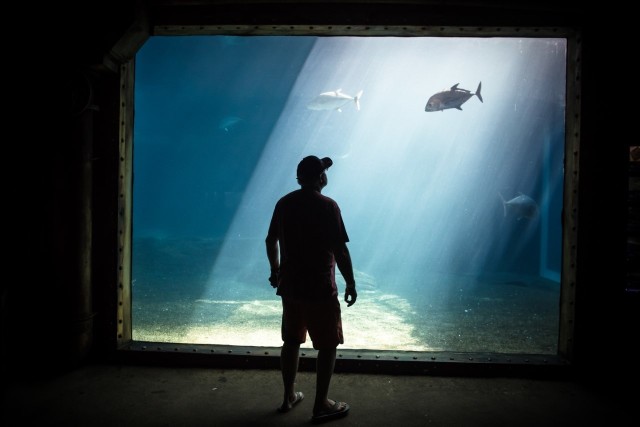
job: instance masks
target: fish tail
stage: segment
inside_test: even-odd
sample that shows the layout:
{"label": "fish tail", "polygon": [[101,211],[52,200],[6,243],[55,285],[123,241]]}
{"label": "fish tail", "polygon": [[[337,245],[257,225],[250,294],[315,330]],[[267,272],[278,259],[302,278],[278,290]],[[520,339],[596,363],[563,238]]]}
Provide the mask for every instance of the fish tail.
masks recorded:
{"label": "fish tail", "polygon": [[357,110],[359,111],[360,109],[360,102],[359,102],[363,92],[363,90],[360,90],[356,95],[354,98],[354,101],[356,105]]}
{"label": "fish tail", "polygon": [[479,99],[482,103],[483,101],[483,99],[481,95],[481,81],[478,86],[475,94]]}
{"label": "fish tail", "polygon": [[498,194],[501,200],[503,205],[503,209],[504,217],[508,216],[507,215],[507,206],[506,201],[500,192],[498,192]]}

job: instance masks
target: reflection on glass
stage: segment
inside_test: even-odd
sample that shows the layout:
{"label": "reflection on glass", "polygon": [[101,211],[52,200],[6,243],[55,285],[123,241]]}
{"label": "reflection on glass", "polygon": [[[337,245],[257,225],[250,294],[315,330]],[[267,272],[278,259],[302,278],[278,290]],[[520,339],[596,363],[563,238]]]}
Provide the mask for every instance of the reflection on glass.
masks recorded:
{"label": "reflection on glass", "polygon": [[[557,352],[561,260],[566,48],[566,39],[537,38],[251,37],[152,37],[137,55],[135,89],[133,252],[133,339],[143,341],[280,347],[280,302],[270,285],[264,241],[275,201],[297,187],[295,172],[298,161],[307,155],[330,156],[334,161],[324,193],[339,202],[349,235],[359,294],[357,305],[343,309],[345,344],[340,348],[553,354]],[[436,94],[444,108],[427,107]]]}

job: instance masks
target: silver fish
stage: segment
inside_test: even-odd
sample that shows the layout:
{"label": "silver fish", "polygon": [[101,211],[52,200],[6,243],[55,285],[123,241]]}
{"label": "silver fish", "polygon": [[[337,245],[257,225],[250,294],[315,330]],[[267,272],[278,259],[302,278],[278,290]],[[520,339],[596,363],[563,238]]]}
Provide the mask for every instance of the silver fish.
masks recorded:
{"label": "silver fish", "polygon": [[331,91],[322,93],[313,99],[307,106],[308,109],[313,110],[336,110],[342,113],[342,107],[349,103],[354,102],[357,110],[360,110],[360,105],[359,101],[364,91],[360,90],[355,97],[342,93],[340,88],[335,91]]}
{"label": "silver fish", "polygon": [[504,217],[508,215],[516,215],[518,220],[523,218],[528,219],[533,219],[538,215],[539,211],[538,206],[534,200],[525,194],[519,192],[517,196],[509,200],[505,200],[501,193],[498,193],[503,203]]}
{"label": "silver fish", "polygon": [[425,112],[442,111],[446,109],[455,108],[459,110],[462,110],[461,106],[473,96],[477,96],[482,103],[483,99],[481,95],[481,81],[475,93],[473,93],[468,90],[458,88],[458,83],[454,85],[448,90],[439,92],[430,97],[426,105]]}

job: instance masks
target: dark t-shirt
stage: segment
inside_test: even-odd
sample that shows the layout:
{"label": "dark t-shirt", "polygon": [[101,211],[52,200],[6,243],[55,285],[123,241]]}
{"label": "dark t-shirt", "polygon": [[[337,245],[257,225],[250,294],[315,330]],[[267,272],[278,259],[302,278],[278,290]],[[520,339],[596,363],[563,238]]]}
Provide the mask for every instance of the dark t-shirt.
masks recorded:
{"label": "dark t-shirt", "polygon": [[304,188],[292,192],[281,198],[276,204],[266,240],[268,242],[278,241],[280,250],[280,273],[277,294],[281,296],[290,296],[306,299],[320,299],[338,296],[335,278],[335,265],[334,248],[340,247],[349,240],[341,215],[340,209],[335,201],[314,190]]}

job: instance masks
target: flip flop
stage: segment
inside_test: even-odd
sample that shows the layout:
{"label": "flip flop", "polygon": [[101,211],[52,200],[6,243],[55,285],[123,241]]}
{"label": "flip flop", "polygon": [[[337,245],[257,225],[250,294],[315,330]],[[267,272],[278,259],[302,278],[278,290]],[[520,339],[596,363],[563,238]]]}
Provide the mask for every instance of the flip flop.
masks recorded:
{"label": "flip flop", "polygon": [[346,416],[350,408],[349,404],[345,402],[340,402],[336,401],[330,410],[322,411],[318,413],[313,415],[311,419],[313,423],[318,423],[332,420],[340,418]]}
{"label": "flip flop", "polygon": [[296,392],[295,395],[295,399],[293,402],[289,403],[289,406],[288,406],[284,404],[281,406],[277,408],[277,411],[281,413],[285,413],[289,411],[304,399],[304,394],[301,392]]}

